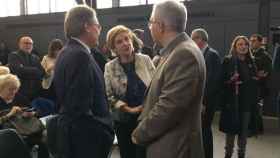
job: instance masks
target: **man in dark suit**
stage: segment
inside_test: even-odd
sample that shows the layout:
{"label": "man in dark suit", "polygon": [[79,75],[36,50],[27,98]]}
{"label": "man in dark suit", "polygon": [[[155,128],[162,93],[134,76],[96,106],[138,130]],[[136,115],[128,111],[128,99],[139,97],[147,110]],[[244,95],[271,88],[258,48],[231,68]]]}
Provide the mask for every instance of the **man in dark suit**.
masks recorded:
{"label": "man in dark suit", "polygon": [[57,60],[55,71],[54,80],[58,103],[60,107],[59,111],[60,115],[59,122],[57,131],[59,132],[58,137],[60,143],[58,152],[56,155],[69,158],[106,158],[111,148],[114,136],[112,128],[112,122],[109,111],[105,89],[103,74],[96,62],[90,53],[90,48],[96,46],[100,33],[101,27],[96,16],[96,13],[93,9],[83,5],[80,5],[68,11],[65,17],[64,30],[68,41]]}
{"label": "man in dark suit", "polygon": [[267,97],[269,93],[269,90],[267,85],[272,71],[272,59],[270,55],[262,46],[262,42],[263,38],[260,34],[252,34],[250,38],[250,50],[252,54],[254,57],[256,64],[259,78],[260,76],[259,84],[260,82],[260,96],[259,101],[261,101]]}
{"label": "man in dark suit", "polygon": [[29,104],[34,98],[38,97],[42,89],[41,85],[42,79],[45,73],[44,69],[41,65],[40,60],[37,56],[31,53],[33,49],[33,41],[31,37],[27,36],[22,36],[24,37],[19,38],[18,45],[19,46],[19,50],[8,55],[8,65],[11,70],[12,73],[18,76],[21,82],[21,86],[19,90],[19,94],[15,97],[16,103],[23,105]]}
{"label": "man in dark suit", "polygon": [[184,32],[186,27],[187,17],[187,11],[184,5],[176,1],[172,0],[159,3],[154,6],[149,23],[149,27],[154,41],[163,47],[160,53],[160,60],[149,87],[143,105],[144,108],[139,117],[140,122],[138,126],[134,131],[132,135],[133,142],[137,144],[144,144],[147,148],[147,158],[204,158],[201,130],[201,111],[203,94],[205,83],[206,71],[204,59],[199,49],[189,36]]}
{"label": "man in dark suit", "polygon": [[221,60],[219,55],[217,51],[212,48],[208,45],[208,34],[205,29],[199,28],[192,31],[191,37],[193,40],[201,50],[203,54],[205,60],[206,66],[206,85],[204,93],[203,103],[202,118],[202,127],[203,141],[205,154],[205,158],[213,158],[213,144],[212,123],[214,116],[218,99],[219,99],[218,96],[220,88],[221,66]]}

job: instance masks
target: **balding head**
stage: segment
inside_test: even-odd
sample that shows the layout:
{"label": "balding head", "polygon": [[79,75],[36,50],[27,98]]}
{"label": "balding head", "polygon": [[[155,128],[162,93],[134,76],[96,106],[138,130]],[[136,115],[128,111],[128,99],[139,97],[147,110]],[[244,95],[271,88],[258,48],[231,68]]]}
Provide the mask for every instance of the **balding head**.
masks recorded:
{"label": "balding head", "polygon": [[26,53],[31,53],[33,48],[33,41],[31,37],[27,36],[24,36],[20,38],[18,44],[19,50],[20,50]]}
{"label": "balding head", "polygon": [[202,28],[198,28],[198,29],[193,30],[191,34],[191,36],[192,40],[196,43],[199,48],[201,49],[205,47],[206,44],[207,46],[208,40],[208,34],[206,30]]}
{"label": "balding head", "polygon": [[185,6],[181,3],[176,1],[171,0],[167,0],[154,5],[153,10],[153,14],[155,19],[161,21],[173,31],[180,33],[185,31],[186,27],[187,19],[187,10]]}

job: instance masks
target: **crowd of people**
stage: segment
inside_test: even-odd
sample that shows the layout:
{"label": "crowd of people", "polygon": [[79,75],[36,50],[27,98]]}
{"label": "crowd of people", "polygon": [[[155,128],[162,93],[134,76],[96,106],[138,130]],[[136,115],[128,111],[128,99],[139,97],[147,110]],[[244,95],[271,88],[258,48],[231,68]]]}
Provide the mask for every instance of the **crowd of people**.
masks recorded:
{"label": "crowd of people", "polygon": [[91,157],[106,158],[110,152],[115,134],[117,138],[121,158],[213,158],[213,142],[212,123],[217,109],[221,110],[219,125],[220,130],[225,134],[225,158],[231,158],[234,151],[235,139],[237,135],[238,158],[246,158],[247,137],[263,133],[263,128],[260,107],[269,91],[268,84],[272,71],[272,60],[269,54],[262,46],[262,35],[254,34],[249,37],[238,35],[233,39],[229,53],[223,59],[217,51],[208,44],[210,38],[205,28],[198,28],[193,30],[190,37],[185,33],[187,20],[187,8],[177,1],[169,0],[154,5],[148,24],[154,44],[153,49],[143,45],[143,30],[139,29],[132,30],[125,25],[118,25],[111,28],[107,33],[106,44],[99,49],[97,45],[102,26],[100,24],[95,10],[85,5],[79,5],[73,8],[66,13],[64,24],[64,29],[67,40],[65,44],[59,39],[54,39],[50,42],[47,53],[42,60],[33,52],[33,39],[27,35],[19,37],[17,51],[10,53],[1,53],[8,50],[2,45],[0,56],[1,61],[0,72],[0,111],[7,111],[0,115],[0,129],[5,128],[5,123],[14,116],[20,114],[26,117],[41,117],[44,112],[37,110],[26,112],[25,108],[45,99],[53,104],[56,115],[49,120],[47,130],[47,142],[43,141],[43,131],[24,137],[31,151],[35,144],[39,146],[38,153],[38,158],[48,158],[50,152],[54,158],[84,158]]}

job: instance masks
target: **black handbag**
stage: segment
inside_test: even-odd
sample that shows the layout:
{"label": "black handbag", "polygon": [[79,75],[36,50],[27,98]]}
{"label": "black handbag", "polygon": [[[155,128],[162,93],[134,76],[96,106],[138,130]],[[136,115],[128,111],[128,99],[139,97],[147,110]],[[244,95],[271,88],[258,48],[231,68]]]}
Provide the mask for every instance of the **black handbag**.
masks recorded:
{"label": "black handbag", "polygon": [[32,135],[33,134],[42,132],[44,129],[44,127],[41,121],[36,117],[35,116],[25,117],[21,114],[18,114],[8,120],[4,125],[5,126],[9,128],[13,128],[20,134],[26,136]]}

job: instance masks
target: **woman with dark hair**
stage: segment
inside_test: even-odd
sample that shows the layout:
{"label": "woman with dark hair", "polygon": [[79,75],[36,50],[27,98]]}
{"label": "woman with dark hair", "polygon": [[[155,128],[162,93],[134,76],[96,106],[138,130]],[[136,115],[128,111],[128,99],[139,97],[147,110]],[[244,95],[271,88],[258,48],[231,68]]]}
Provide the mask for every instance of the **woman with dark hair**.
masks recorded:
{"label": "woman with dark hair", "polygon": [[225,158],[231,158],[233,152],[234,146],[235,136],[238,135],[238,141],[237,139],[238,149],[238,158],[244,158],[245,156],[247,139],[249,130],[249,122],[254,120],[251,120],[253,112],[256,108],[257,99],[259,90],[257,85],[258,80],[257,69],[253,58],[249,50],[249,41],[247,37],[243,36],[238,36],[233,40],[229,55],[225,57],[222,68],[223,68],[222,74],[224,98],[225,100],[222,109],[220,124],[220,130],[226,134]]}
{"label": "woman with dark hair", "polygon": [[57,58],[60,52],[63,47],[63,42],[59,39],[53,39],[50,43],[48,48],[48,52],[47,55],[44,56],[41,62],[41,64],[45,71],[46,72],[44,77],[42,81],[43,92],[42,96],[51,100],[54,102],[56,102],[56,97],[54,89],[52,82],[54,76],[54,72],[55,64]]}
{"label": "woman with dark hair", "polygon": [[105,65],[105,72],[104,74],[107,94],[114,120],[114,126],[120,149],[120,154],[122,158],[145,158],[145,151],[140,147],[132,143],[131,138],[131,134],[137,125],[137,119],[142,110],[142,105],[144,98],[144,93],[151,80],[155,68],[149,56],[136,52],[142,49],[135,49],[141,47],[141,43],[130,29],[121,25],[119,25],[112,28],[107,34],[107,45],[112,52],[116,53],[117,57]]}
{"label": "woman with dark hair", "polygon": [[52,82],[54,70],[55,64],[56,59],[59,53],[63,46],[63,44],[61,40],[59,39],[55,39],[51,41],[48,48],[48,51],[47,55],[44,56],[41,62],[41,64],[45,70],[46,74],[46,75],[43,80],[42,85],[43,88],[48,90]]}

